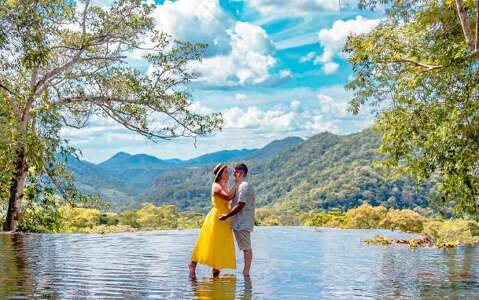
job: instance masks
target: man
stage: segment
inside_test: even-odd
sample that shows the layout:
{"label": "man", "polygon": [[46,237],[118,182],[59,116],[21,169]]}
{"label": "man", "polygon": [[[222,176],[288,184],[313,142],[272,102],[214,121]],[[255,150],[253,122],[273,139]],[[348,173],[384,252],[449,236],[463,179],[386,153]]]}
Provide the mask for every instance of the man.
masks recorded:
{"label": "man", "polygon": [[255,221],[254,219],[255,213],[255,196],[253,186],[247,182],[248,169],[245,164],[240,163],[234,166],[234,176],[239,182],[238,189],[232,201],[232,210],[227,214],[220,216],[220,220],[225,220],[230,217],[232,217],[232,227],[238,246],[244,253],[244,267],[243,272],[244,276],[249,276],[253,253],[251,246],[251,233],[253,229]]}

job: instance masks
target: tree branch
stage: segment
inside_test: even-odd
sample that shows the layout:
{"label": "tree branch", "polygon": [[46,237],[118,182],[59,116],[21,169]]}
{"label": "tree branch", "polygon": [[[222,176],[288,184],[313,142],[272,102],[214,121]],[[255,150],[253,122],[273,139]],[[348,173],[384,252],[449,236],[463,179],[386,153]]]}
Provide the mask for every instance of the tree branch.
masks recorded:
{"label": "tree branch", "polygon": [[465,41],[468,47],[475,50],[475,46],[473,41],[472,40],[471,34],[467,17],[464,6],[463,5],[462,0],[455,0],[458,14],[463,32],[464,33]]}
{"label": "tree branch", "polygon": [[8,94],[3,93],[9,102],[11,106],[17,120],[21,120],[21,113],[15,101],[15,100],[11,97],[15,95],[15,93],[11,91],[8,87],[0,83],[0,88],[7,92]]}
{"label": "tree branch", "polygon": [[403,58],[402,59],[395,61],[380,61],[377,63],[383,63],[387,64],[392,63],[408,63],[413,65],[419,67],[426,69],[426,71],[429,71],[442,68],[445,66],[441,65],[432,65],[424,63],[419,62],[411,59]]}

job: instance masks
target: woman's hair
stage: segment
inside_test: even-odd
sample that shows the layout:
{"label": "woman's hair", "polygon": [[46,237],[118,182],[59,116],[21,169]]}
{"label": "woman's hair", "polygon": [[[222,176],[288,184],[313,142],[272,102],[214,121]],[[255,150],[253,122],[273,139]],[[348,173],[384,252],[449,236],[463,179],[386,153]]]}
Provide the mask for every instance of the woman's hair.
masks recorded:
{"label": "woman's hair", "polygon": [[223,173],[227,166],[222,164],[217,164],[219,165],[216,165],[213,171],[215,177],[215,181],[217,184],[220,180]]}

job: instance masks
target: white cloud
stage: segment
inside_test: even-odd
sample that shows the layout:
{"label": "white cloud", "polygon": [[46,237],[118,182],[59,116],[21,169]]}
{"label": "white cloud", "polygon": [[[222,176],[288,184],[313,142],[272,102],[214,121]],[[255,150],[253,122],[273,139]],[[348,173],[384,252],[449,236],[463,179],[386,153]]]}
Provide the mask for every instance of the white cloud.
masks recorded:
{"label": "white cloud", "polygon": [[380,23],[380,19],[368,19],[358,15],[356,18],[348,21],[339,20],[334,22],[333,26],[329,29],[323,29],[318,33],[319,42],[323,48],[323,52],[321,56],[316,57],[315,61],[316,65],[321,63],[326,64],[332,62],[333,58],[338,55],[341,55],[342,50],[349,35],[355,35],[364,34],[369,32]]}
{"label": "white cloud", "polygon": [[286,69],[281,69],[279,73],[279,77],[283,79],[284,78],[288,78],[292,77],[292,72],[290,70]]}
{"label": "white cloud", "polygon": [[295,122],[296,120],[294,112],[279,110],[268,110],[264,111],[254,106],[243,109],[236,107],[228,109],[223,112],[224,122],[225,120],[224,127],[231,129],[257,129],[271,131],[281,131],[286,130],[291,131],[296,129]]}
{"label": "white cloud", "polygon": [[299,62],[302,63],[303,63],[313,60],[316,56],[316,52],[312,51],[313,52],[310,52],[304,56],[300,58]]}
{"label": "white cloud", "polygon": [[[193,62],[191,66],[193,71],[198,72],[201,76],[197,81],[212,85],[234,85],[255,84],[263,82],[270,78],[270,69],[277,63],[273,56],[274,48],[273,44],[265,30],[259,26],[244,22],[236,21],[222,9],[218,0],[184,0],[170,1],[166,0],[162,5],[157,5],[153,14],[159,31],[168,33],[177,40],[206,43],[208,44],[207,53],[201,62]],[[142,53],[133,53],[133,58],[140,58]]]}
{"label": "white cloud", "polygon": [[310,15],[316,11],[322,11],[326,10],[335,11],[339,10],[340,6],[339,7],[340,1],[336,0],[297,0],[293,1],[275,0],[251,0],[247,2],[249,6],[257,11],[264,16],[278,15],[285,16],[303,16]]}
{"label": "white cloud", "polygon": [[235,94],[235,99],[240,101],[243,100],[244,100],[248,97],[244,94],[238,93]]}
{"label": "white cloud", "polygon": [[339,64],[333,62],[329,62],[325,64],[324,64],[322,68],[322,71],[326,74],[331,74],[335,73],[338,69],[339,68]]}
{"label": "white cloud", "polygon": [[310,130],[317,133],[322,132],[328,131],[331,132],[336,132],[338,129],[337,125],[330,121],[323,121],[323,117],[319,115],[313,117],[313,120],[306,123],[306,129]]}
{"label": "white cloud", "polygon": [[256,84],[266,81],[270,76],[269,70],[276,64],[275,58],[271,55],[273,51],[273,45],[267,34],[261,27],[244,22],[236,22],[235,26],[230,32],[231,42],[231,52],[226,55],[221,55],[209,58],[205,58],[202,62],[194,64],[194,70],[202,74],[201,81],[211,84],[224,84],[229,85],[242,84]]}
{"label": "white cloud", "polygon": [[197,102],[193,102],[188,108],[191,112],[196,113],[194,114],[207,115],[213,113],[213,110],[207,107],[203,106],[200,102],[196,101]]}
{"label": "white cloud", "polygon": [[178,40],[196,42],[207,43],[209,47],[208,51],[210,55],[225,54],[231,51],[230,38],[228,30],[234,26],[234,22],[222,9],[217,1],[205,0],[186,0],[170,1],[166,0],[163,4],[156,7],[153,14],[157,24],[157,29],[173,36]]}
{"label": "white cloud", "polygon": [[330,96],[322,94],[318,94],[317,96],[320,103],[320,110],[322,115],[329,118],[341,118],[345,117],[349,114],[347,110],[348,106],[348,100],[346,99],[343,100],[339,99],[335,99]]}
{"label": "white cloud", "polygon": [[290,108],[294,111],[299,111],[301,108],[301,102],[298,100],[293,100],[290,104]]}

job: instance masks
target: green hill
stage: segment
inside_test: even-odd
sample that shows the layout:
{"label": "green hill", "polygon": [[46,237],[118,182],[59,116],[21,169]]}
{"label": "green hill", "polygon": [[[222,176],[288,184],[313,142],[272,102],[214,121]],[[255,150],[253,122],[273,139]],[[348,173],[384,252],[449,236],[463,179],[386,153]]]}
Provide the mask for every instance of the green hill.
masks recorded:
{"label": "green hill", "polygon": [[[288,149],[269,160],[254,160],[246,161],[251,171],[250,180],[256,187],[257,206],[271,206],[292,209],[306,210],[320,208],[336,208],[346,209],[357,206],[366,201],[372,204],[382,204],[387,207],[399,208],[421,206],[426,206],[432,185],[418,190],[410,179],[391,181],[386,178],[383,172],[373,167],[374,161],[380,158],[376,151],[379,144],[379,137],[368,129],[359,133],[343,136],[326,133],[317,135]],[[160,175],[150,189],[144,196],[144,200],[158,204],[174,204],[181,210],[192,209],[206,211],[210,204],[211,165],[193,169],[171,170]]]}
{"label": "green hill", "polygon": [[[183,161],[178,159],[161,160],[153,156],[142,154],[132,155],[121,151],[100,164],[95,164],[72,157],[68,158],[67,165],[73,173],[78,187],[82,192],[92,194],[99,194],[111,204],[112,209],[117,210],[128,208],[138,208],[145,200],[145,191],[155,191],[155,199],[160,194],[163,199],[178,199],[178,207],[185,209],[190,208],[198,208],[187,200],[194,199],[198,191],[203,198],[205,187],[209,194],[209,167],[205,169],[204,166],[214,165],[220,162],[242,160],[249,156],[256,154],[256,158],[269,159],[287,149],[294,144],[303,141],[297,137],[273,142],[260,149],[226,150],[210,153],[188,160]],[[176,175],[172,175],[174,184],[169,185],[169,179],[158,184],[156,178],[164,174],[185,174],[178,180]],[[190,177],[198,168],[207,170],[204,175],[206,182],[200,181]],[[183,185],[185,190],[171,192],[171,186]],[[162,183],[167,183],[166,187],[162,188]],[[204,202],[199,207],[206,207]],[[163,190],[167,194],[162,194]],[[162,178],[168,178],[168,175]]]}

